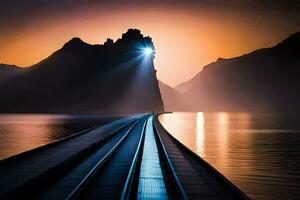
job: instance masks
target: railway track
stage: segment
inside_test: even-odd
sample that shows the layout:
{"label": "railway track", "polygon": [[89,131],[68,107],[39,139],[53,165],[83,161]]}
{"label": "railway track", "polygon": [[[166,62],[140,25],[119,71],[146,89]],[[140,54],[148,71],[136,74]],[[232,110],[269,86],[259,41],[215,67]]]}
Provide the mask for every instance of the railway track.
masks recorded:
{"label": "railway track", "polygon": [[49,174],[39,181],[26,187],[22,190],[16,190],[8,195],[4,196],[7,199],[21,199],[25,194],[28,199],[63,199],[67,200],[80,199],[182,199],[249,199],[244,194],[211,166],[184,146],[167,132],[159,122],[156,115],[145,115],[132,121],[121,128],[100,144],[94,146],[93,150],[86,153],[80,159],[56,170],[52,177]]}

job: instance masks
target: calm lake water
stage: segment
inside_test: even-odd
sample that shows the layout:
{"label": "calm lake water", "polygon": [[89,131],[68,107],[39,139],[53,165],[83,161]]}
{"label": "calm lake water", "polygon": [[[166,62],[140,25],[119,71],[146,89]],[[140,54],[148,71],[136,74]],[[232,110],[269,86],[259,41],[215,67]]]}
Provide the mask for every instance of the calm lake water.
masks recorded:
{"label": "calm lake water", "polygon": [[0,160],[5,158],[37,147],[46,144],[75,133],[88,128],[107,123],[120,117],[115,116],[111,116],[85,115],[36,115],[38,114],[30,115],[12,115],[0,114]]}
{"label": "calm lake water", "polygon": [[164,114],[159,117],[160,121],[168,131],[183,143],[207,161],[236,185],[250,197],[254,199],[300,199],[300,122],[299,117],[295,116],[279,114],[261,114],[239,113],[174,113],[172,114]]}

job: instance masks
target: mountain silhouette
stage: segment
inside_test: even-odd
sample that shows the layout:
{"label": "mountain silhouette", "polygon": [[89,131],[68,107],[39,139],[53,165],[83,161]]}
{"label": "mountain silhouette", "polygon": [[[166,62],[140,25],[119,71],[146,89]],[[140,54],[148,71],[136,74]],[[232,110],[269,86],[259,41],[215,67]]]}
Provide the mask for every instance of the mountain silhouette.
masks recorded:
{"label": "mountain silhouette", "polygon": [[22,72],[23,70],[24,69],[15,65],[0,64],[0,84],[3,81],[10,79],[16,76]]}
{"label": "mountain silhouette", "polygon": [[239,57],[227,59],[220,58],[215,62],[204,67],[203,70],[189,81],[178,86],[176,88],[185,98],[191,105],[191,110],[196,111],[202,110],[213,111],[255,111],[259,112],[264,111],[294,111],[300,111],[300,32],[298,32],[273,47],[269,48],[260,49]]}
{"label": "mountain silhouette", "polygon": [[[34,65],[22,70],[15,66],[0,65],[0,77],[7,77],[0,82],[0,112],[28,113],[80,113],[84,112],[105,113],[135,113],[157,111],[163,111],[163,104],[160,93],[153,63],[154,55],[144,55],[141,48],[148,47],[154,48],[152,41],[150,37],[144,37],[138,29],[129,29],[122,37],[115,42],[109,38],[103,45],[91,45],[84,42],[79,38],[73,38],[60,49],[45,59]],[[10,72],[11,76],[7,76]]]}
{"label": "mountain silhouette", "polygon": [[162,97],[164,103],[164,107],[165,111],[185,111],[189,109],[188,105],[185,100],[184,98],[177,90],[166,84],[161,81],[159,81],[159,86]]}

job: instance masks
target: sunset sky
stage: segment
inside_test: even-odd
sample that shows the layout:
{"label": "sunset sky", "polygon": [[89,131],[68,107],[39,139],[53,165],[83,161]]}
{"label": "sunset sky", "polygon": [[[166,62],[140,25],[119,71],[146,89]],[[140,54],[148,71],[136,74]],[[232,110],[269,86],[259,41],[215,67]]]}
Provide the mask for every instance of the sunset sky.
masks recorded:
{"label": "sunset sky", "polygon": [[143,34],[152,37],[156,48],[155,66],[158,71],[158,78],[169,85],[174,86],[191,78],[205,65],[221,57],[229,58],[247,53],[258,48],[269,47],[284,39],[293,33],[300,31],[300,5],[299,0],[286,1],[280,0],[262,0],[258,1],[248,0],[198,0],[183,1],[177,0],[161,0],[145,1],[139,0],[126,1],[116,0],[112,1],[80,0],[63,0],[59,1],[45,0],[40,1],[36,0],[21,1],[17,0],[12,0],[0,3],[0,63],[15,64],[21,66],[29,66],[48,56],[73,37],[79,37],[87,43],[96,44],[101,44],[109,37],[115,40],[129,28],[139,28]]}

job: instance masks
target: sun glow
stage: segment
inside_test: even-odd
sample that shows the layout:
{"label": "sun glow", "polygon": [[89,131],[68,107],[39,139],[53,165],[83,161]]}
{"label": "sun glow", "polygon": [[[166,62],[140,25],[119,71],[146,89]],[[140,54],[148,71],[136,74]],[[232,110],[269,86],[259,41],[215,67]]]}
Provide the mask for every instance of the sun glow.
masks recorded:
{"label": "sun glow", "polygon": [[153,49],[151,47],[147,47],[143,49],[143,51],[144,55],[148,56],[152,54],[153,53]]}

